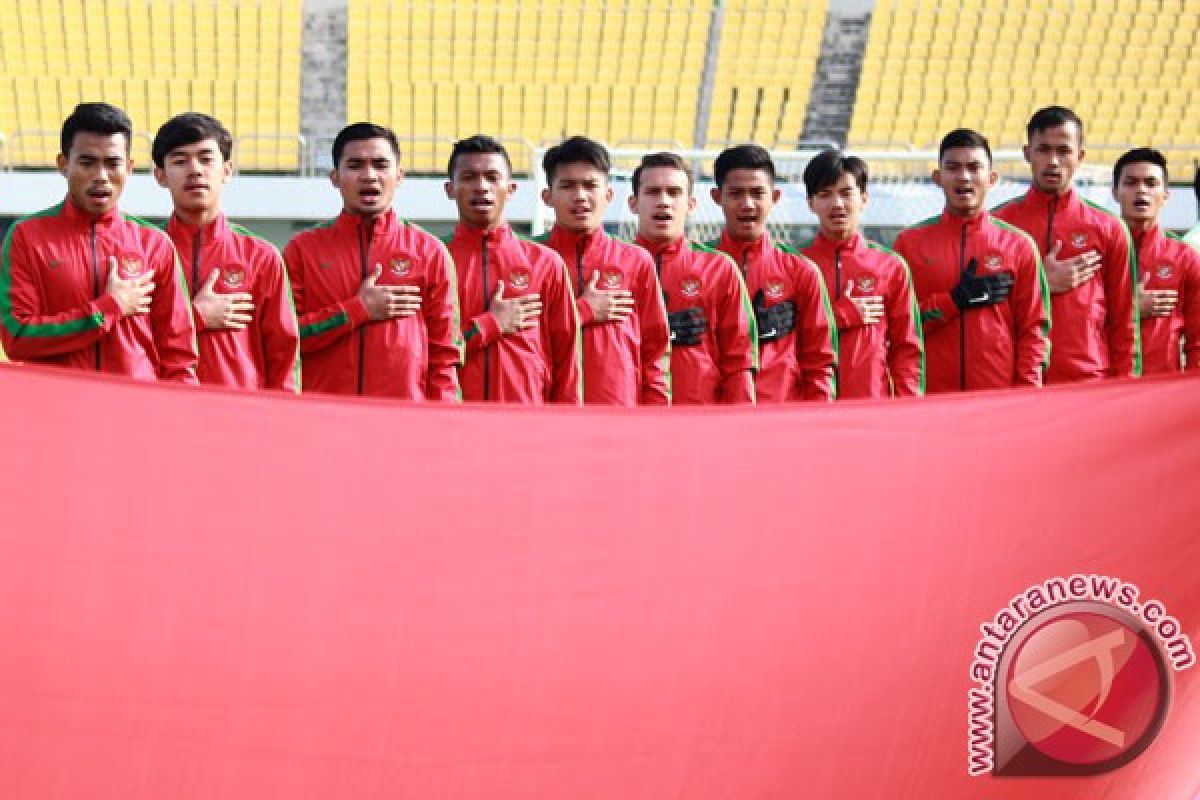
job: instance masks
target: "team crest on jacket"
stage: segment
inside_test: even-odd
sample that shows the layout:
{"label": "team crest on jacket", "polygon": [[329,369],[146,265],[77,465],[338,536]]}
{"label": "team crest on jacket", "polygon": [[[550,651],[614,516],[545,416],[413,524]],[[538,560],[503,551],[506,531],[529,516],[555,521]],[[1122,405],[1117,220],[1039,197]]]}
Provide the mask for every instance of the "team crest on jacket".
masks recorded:
{"label": "team crest on jacket", "polygon": [[509,275],[511,286],[515,289],[520,290],[524,290],[529,288],[531,280],[531,275],[528,269],[521,268],[511,271]]}
{"label": "team crest on jacket", "polygon": [[395,277],[402,278],[408,275],[412,269],[412,263],[410,259],[397,257],[390,260],[390,272]]}
{"label": "team crest on jacket", "polygon": [[1086,233],[1082,232],[1078,232],[1072,235],[1071,240],[1072,245],[1076,248],[1083,248],[1087,246],[1088,242]]}
{"label": "team crest on jacket", "polygon": [[132,278],[141,274],[143,270],[142,262],[139,256],[129,255],[122,255],[119,259],[119,272],[120,276],[126,279]]}
{"label": "team crest on jacket", "polygon": [[621,286],[622,274],[619,270],[612,268],[605,268],[602,273],[601,278],[601,282],[604,289],[616,289]]}
{"label": "team crest on jacket", "polygon": [[862,276],[857,283],[857,287],[863,292],[869,294],[874,291],[876,285],[874,276]]}
{"label": "team crest on jacket", "polygon": [[232,267],[227,267],[222,271],[223,281],[226,287],[233,289],[240,288],[244,283],[246,279],[246,273],[244,268],[236,266]]}
{"label": "team crest on jacket", "polygon": [[785,284],[781,281],[769,281],[766,286],[766,296],[772,299],[779,299],[784,296],[785,288]]}
{"label": "team crest on jacket", "polygon": [[1158,267],[1155,274],[1160,279],[1165,280],[1171,278],[1173,272],[1172,265],[1168,264],[1163,264]]}
{"label": "team crest on jacket", "polygon": [[701,294],[702,284],[698,277],[686,277],[681,284],[681,293],[687,297],[695,297]]}
{"label": "team crest on jacket", "polygon": [[996,253],[992,253],[985,256],[984,263],[985,267],[991,270],[999,270],[1003,265],[1003,259],[1001,255]]}

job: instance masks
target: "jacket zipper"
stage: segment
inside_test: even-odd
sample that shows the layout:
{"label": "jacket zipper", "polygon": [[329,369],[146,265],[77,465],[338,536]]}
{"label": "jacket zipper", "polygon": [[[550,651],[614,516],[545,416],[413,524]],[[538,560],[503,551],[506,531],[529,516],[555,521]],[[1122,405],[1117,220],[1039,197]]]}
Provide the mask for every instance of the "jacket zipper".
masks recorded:
{"label": "jacket zipper", "polygon": [[576,264],[579,283],[579,296],[582,296],[585,290],[583,256],[585,248],[585,242],[581,237],[576,249]]}
{"label": "jacket zipper", "polygon": [[[91,222],[90,229],[90,238],[92,261],[93,283],[94,297],[97,301],[100,297],[100,281],[97,249],[96,226],[95,220]],[[101,349],[100,340],[98,339],[95,346],[95,368],[98,373],[101,369]]]}
{"label": "jacket zipper", "polygon": [[[966,391],[966,316],[964,312],[960,312],[960,390]],[[964,222],[961,229],[960,250],[960,258],[959,262],[960,272],[960,281],[965,272],[965,256],[967,229],[967,223]]]}
{"label": "jacket zipper", "polygon": [[200,284],[199,272],[200,262],[200,255],[203,227],[198,229],[194,242],[193,251],[193,279],[192,290],[193,298],[198,293]]}
{"label": "jacket zipper", "polygon": [[[488,311],[490,306],[490,292],[488,276],[488,241],[486,232],[482,239],[482,279],[484,312]],[[483,400],[490,400],[489,393],[490,352],[492,348],[485,348],[483,352]]]}
{"label": "jacket zipper", "polygon": [[[835,301],[840,300],[843,294],[841,272],[841,268],[840,249],[835,247]],[[835,361],[834,368],[834,376],[835,386],[841,386],[840,371],[840,362]],[[836,319],[832,321],[836,327]]]}
{"label": "jacket zipper", "polygon": [[1046,238],[1046,251],[1048,254],[1053,247],[1053,224],[1057,203],[1057,195],[1051,199],[1049,211]]}
{"label": "jacket zipper", "polygon": [[[364,220],[359,229],[360,265],[361,280],[365,281],[368,274],[368,266],[369,234]],[[359,341],[359,351],[357,381],[357,393],[362,396],[364,389],[365,365],[365,338],[366,326],[361,326],[358,333]]]}

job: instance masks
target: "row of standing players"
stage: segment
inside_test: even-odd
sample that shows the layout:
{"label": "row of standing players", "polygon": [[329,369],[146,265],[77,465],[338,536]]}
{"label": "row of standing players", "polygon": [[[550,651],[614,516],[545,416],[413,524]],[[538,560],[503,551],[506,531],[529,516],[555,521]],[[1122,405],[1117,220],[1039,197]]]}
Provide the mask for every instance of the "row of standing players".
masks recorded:
{"label": "row of standing players", "polygon": [[603,216],[613,197],[608,153],[595,141],[574,136],[546,153],[544,202],[555,210],[556,225],[536,242],[515,236],[505,219],[505,203],[516,188],[508,155],[496,139],[475,135],[454,144],[445,191],[457,205],[461,222],[445,243],[396,215],[392,200],[403,175],[396,136],[369,122],[347,126],[334,141],[332,181],[345,205],[338,218],[294,237],[283,253],[223,217],[220,193],[232,174],[230,133],[204,114],[180,114],[161,127],[152,146],[155,178],[171,193],[175,211],[163,232],[117,209],[130,170],[128,116],[106,103],[81,104],[64,123],[59,167],[69,183],[63,203],[14,223],[5,239],[0,266],[0,335],[13,359],[183,382],[424,400],[636,404],[743,403],[885,397],[1119,377],[1200,365],[1200,252],[1161,232],[1156,222],[1167,195],[1166,163],[1157,151],[1139,147],[1118,161],[1113,182],[1124,219],[1078,196],[1071,179],[1083,156],[1083,122],[1067,108],[1043,108],[1029,121],[1026,153],[1034,181],[1029,193],[989,213],[985,196],[997,180],[986,138],[963,128],[944,137],[932,178],[945,194],[945,212],[901,232],[893,251],[861,237],[858,221],[868,199],[867,164],[831,149],[808,163],[803,179],[820,231],[798,250],[771,240],[765,226],[779,194],[770,154],[755,144],[729,148],[716,159],[714,197],[727,219],[721,239],[704,245],[686,240],[685,225],[696,204],[690,165],[673,153],[648,154],[634,173],[630,207],[639,220],[636,244],[617,241],[603,231]]}

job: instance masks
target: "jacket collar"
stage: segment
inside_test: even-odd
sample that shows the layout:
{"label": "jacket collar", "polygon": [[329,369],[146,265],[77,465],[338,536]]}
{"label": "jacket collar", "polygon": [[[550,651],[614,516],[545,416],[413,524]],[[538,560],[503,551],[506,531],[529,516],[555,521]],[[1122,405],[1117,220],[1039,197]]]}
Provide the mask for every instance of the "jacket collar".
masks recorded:
{"label": "jacket collar", "polygon": [[173,214],[167,224],[166,231],[173,241],[190,245],[198,235],[202,244],[210,244],[217,241],[226,239],[232,235],[227,219],[223,213],[219,213],[211,222],[200,226],[194,226],[184,223],[177,215]]}
{"label": "jacket collar", "polygon": [[457,225],[453,235],[453,239],[475,247],[482,247],[485,242],[496,247],[515,239],[511,226],[507,222],[495,228],[486,232],[478,228],[462,224]]}
{"label": "jacket collar", "polygon": [[1081,203],[1075,188],[1071,187],[1062,193],[1052,193],[1043,191],[1032,185],[1025,196],[1026,202],[1035,208],[1048,212],[1052,204],[1058,213],[1075,208]]}
{"label": "jacket collar", "polygon": [[749,241],[736,239],[729,235],[728,230],[723,230],[718,245],[718,249],[733,256],[739,266],[744,266],[747,262],[748,257],[755,256],[757,260],[761,260],[773,247],[772,237],[766,233],[754,240]]}
{"label": "jacket collar", "polygon": [[555,250],[571,252],[577,252],[582,244],[582,254],[590,255],[599,250],[609,238],[606,232],[602,229],[587,233],[579,233],[568,230],[556,224],[553,227],[547,240],[547,244]]}
{"label": "jacket collar", "polygon": [[959,231],[964,227],[971,233],[978,232],[990,218],[990,214],[986,209],[970,219],[966,219],[952,214],[947,210],[943,210],[939,224],[955,231]]}
{"label": "jacket collar", "polygon": [[653,242],[638,235],[635,241],[635,243],[647,250],[651,255],[657,259],[661,257],[675,257],[687,247],[687,241],[686,237],[682,237],[676,240],[667,242]]}
{"label": "jacket collar", "polygon": [[100,217],[93,217],[87,214],[76,206],[69,196],[64,200],[61,216],[72,225],[84,228],[90,228],[93,223],[99,228],[112,228],[122,217],[121,211],[115,207]]}
{"label": "jacket collar", "polygon": [[860,232],[855,232],[847,240],[837,241],[824,236],[819,230],[810,246],[817,255],[832,257],[836,254],[843,254],[855,253],[865,248],[864,240]]}
{"label": "jacket collar", "polygon": [[1132,233],[1136,251],[1139,252],[1146,246],[1155,244],[1161,239],[1165,238],[1158,224],[1157,223],[1149,227],[1139,233]]}
{"label": "jacket collar", "polygon": [[375,217],[368,217],[343,210],[334,221],[334,228],[358,235],[361,230],[365,229],[372,238],[392,232],[399,226],[400,220],[394,209],[389,209]]}

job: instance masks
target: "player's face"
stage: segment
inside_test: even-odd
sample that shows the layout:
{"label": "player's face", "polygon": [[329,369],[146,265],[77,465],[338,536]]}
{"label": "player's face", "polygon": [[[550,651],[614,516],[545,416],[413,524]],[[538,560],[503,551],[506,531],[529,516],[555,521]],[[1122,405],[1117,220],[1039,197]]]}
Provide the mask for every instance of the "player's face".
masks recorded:
{"label": "player's face", "polygon": [[1080,131],[1073,121],[1069,123],[1034,133],[1030,141],[1024,148],[1024,156],[1031,166],[1033,182],[1039,190],[1050,193],[1061,193],[1070,188],[1075,173],[1085,154],[1082,147]]}
{"label": "player's face", "polygon": [[735,169],[727,173],[721,187],[712,191],[713,200],[720,206],[724,214],[726,230],[733,239],[748,241],[758,240],[765,232],[768,218],[781,195],[766,171],[757,169]]}
{"label": "player's face", "polygon": [[857,231],[860,219],[867,202],[867,193],[859,187],[856,178],[851,173],[843,173],[835,183],[823,188],[808,198],[809,207],[818,218],[820,230],[826,238],[839,241],[849,238]]}
{"label": "player's face", "polygon": [[570,163],[560,165],[556,168],[553,184],[541,194],[543,201],[554,210],[557,224],[567,230],[578,233],[590,233],[602,228],[605,211],[613,197],[613,191],[604,172],[587,163]]}
{"label": "player's face", "polygon": [[67,180],[69,198],[84,214],[99,217],[115,209],[133,165],[128,153],[129,143],[124,134],[100,134],[88,132],[78,132],[74,136],[68,153],[57,156],[57,167]]}
{"label": "player's face", "polygon": [[1155,164],[1145,162],[1129,164],[1122,168],[1120,181],[1114,188],[1114,195],[1121,207],[1122,217],[1132,228],[1143,228],[1152,225],[1157,219],[1168,197],[1168,191],[1162,168]]}
{"label": "player's face", "polygon": [[695,208],[697,202],[691,194],[687,175],[681,170],[671,167],[651,167],[642,170],[638,193],[629,198],[630,209],[638,216],[638,235],[648,240],[664,242],[674,241],[684,237],[687,217]]}
{"label": "player's face", "polygon": [[201,214],[219,209],[221,195],[225,184],[232,175],[233,163],[225,160],[215,139],[209,138],[196,143],[177,147],[166,154],[163,167],[155,167],[154,174],[158,183],[170,191],[174,208],[178,211],[194,214]]}
{"label": "player's face", "polygon": [[459,156],[456,160],[454,173],[445,185],[448,197],[456,202],[461,223],[488,231],[497,227],[504,221],[504,211],[508,198],[516,189],[503,155],[497,153],[472,153]]}
{"label": "player's face", "polygon": [[340,162],[331,173],[331,180],[342,196],[345,210],[351,213],[371,217],[384,213],[392,207],[395,192],[403,177],[403,172],[399,167],[396,154],[388,140],[383,137],[347,142],[341,154]]}
{"label": "player's face", "polygon": [[943,189],[947,210],[952,214],[962,217],[973,217],[983,209],[987,193],[999,177],[992,169],[988,153],[981,147],[959,147],[946,150],[932,176],[933,181]]}

